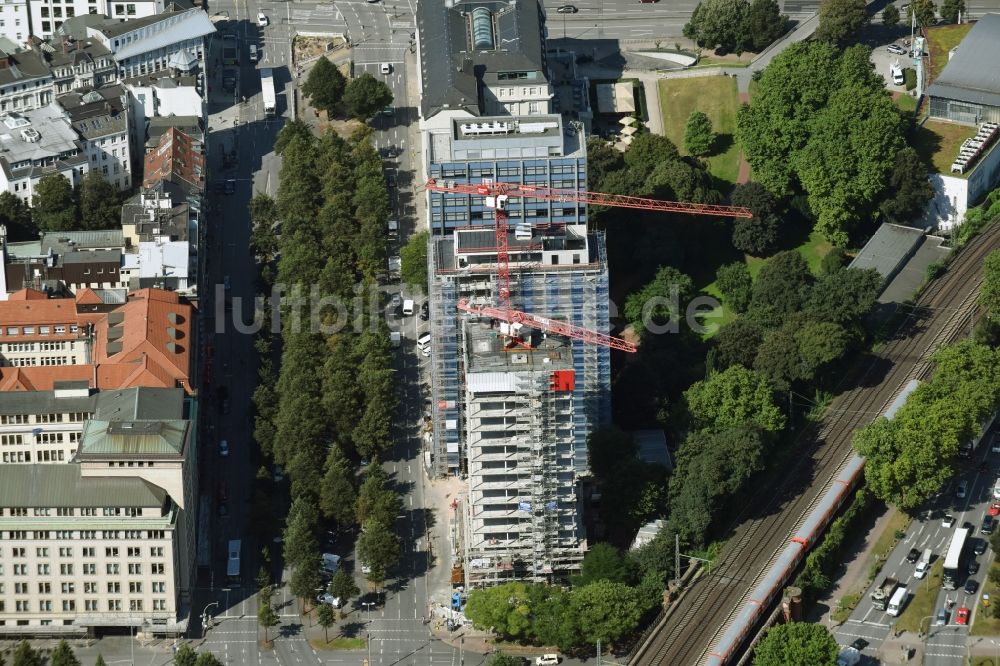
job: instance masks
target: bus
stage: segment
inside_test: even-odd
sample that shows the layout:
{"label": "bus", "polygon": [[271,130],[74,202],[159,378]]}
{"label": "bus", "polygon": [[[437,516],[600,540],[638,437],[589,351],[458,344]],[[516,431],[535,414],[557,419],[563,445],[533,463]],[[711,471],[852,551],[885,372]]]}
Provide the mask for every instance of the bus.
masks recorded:
{"label": "bus", "polygon": [[275,93],[273,72],[271,68],[261,68],[260,71],[262,90],[263,106],[266,118],[274,117],[276,113],[276,97]]}
{"label": "bus", "polygon": [[943,588],[950,590],[954,590],[958,588],[961,579],[964,573],[964,551],[969,532],[969,528],[957,528],[945,558],[943,574]]}
{"label": "bus", "polygon": [[228,546],[227,575],[227,581],[233,583],[240,584],[241,555],[241,540],[230,540]]}

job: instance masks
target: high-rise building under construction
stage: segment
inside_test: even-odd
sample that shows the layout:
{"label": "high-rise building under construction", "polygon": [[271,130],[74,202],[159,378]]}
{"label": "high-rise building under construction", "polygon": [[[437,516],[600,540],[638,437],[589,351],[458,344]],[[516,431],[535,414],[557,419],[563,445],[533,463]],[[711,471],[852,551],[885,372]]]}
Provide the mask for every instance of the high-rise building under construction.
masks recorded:
{"label": "high-rise building under construction", "polygon": [[[497,301],[497,248],[494,213],[483,196],[428,191],[426,200],[430,232],[429,267],[433,432],[426,459],[433,475],[459,474],[468,480],[468,493],[457,512],[457,529],[467,586],[487,585],[512,579],[561,580],[579,568],[586,546],[580,506],[579,479],[588,472],[586,443],[590,433],[610,419],[610,353],[608,348],[524,328],[522,341],[513,345],[505,323],[459,312],[458,300],[491,305]],[[441,182],[478,183],[489,180],[585,191],[586,187],[586,143],[583,127],[567,106],[580,95],[558,95],[549,77],[544,44],[544,19],[537,0],[517,0],[507,3],[423,1],[417,6],[424,176]],[[507,209],[511,299],[517,309],[607,333],[609,328],[608,274],[604,235],[587,229],[587,208],[581,203],[512,199]]]}

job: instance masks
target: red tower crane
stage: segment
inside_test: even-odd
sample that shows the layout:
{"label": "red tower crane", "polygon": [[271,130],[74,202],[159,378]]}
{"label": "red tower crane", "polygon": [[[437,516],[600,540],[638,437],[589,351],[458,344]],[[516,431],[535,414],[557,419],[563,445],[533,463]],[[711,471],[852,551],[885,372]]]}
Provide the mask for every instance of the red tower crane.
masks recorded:
{"label": "red tower crane", "polygon": [[749,218],[754,215],[749,209],[740,207],[664,201],[649,198],[563,189],[486,180],[480,184],[466,184],[430,179],[425,186],[427,190],[444,193],[465,194],[485,197],[486,206],[494,210],[497,251],[497,267],[498,285],[497,306],[474,305],[463,299],[456,304],[459,310],[497,319],[510,324],[519,324],[581,340],[589,344],[594,344],[634,353],[637,346],[622,339],[549,318],[534,315],[513,309],[511,299],[506,207],[510,197],[532,198],[549,201],[582,203],[644,210],[718,216]]}

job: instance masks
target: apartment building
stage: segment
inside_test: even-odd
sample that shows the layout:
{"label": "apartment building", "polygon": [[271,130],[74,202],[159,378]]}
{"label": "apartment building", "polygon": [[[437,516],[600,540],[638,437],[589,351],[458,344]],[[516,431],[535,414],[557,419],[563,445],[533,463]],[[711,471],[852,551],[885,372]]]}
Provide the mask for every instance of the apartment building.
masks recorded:
{"label": "apartment building", "polygon": [[53,38],[50,42],[39,43],[36,48],[43,56],[52,72],[55,95],[62,95],[83,89],[98,89],[117,81],[117,69],[109,50],[101,43],[93,39],[77,39],[67,36]]}
{"label": "apartment building", "polygon": [[100,290],[128,288],[128,280],[121,268],[123,261],[124,236],[121,230],[62,232],[44,232],[39,240],[7,243],[5,230],[0,224],[0,300],[6,300],[11,293],[21,292],[21,298],[35,298],[37,294],[66,296],[83,289]]}
{"label": "apartment building", "polygon": [[0,391],[0,462],[15,464],[70,462],[78,452],[85,423],[91,419],[104,421],[181,419],[184,415],[184,392],[180,389],[137,387],[122,389],[95,390],[88,380],[54,381],[52,390],[32,391]]}
{"label": "apartment building", "polygon": [[468,459],[468,501],[462,503],[464,522],[463,536],[466,588],[473,588],[516,580],[547,582],[564,579],[578,571],[587,547],[576,488],[574,427],[576,422],[574,351],[564,338],[534,334],[527,346],[513,350],[497,332],[495,322],[471,318],[462,321],[462,356],[465,369],[465,430]]}
{"label": "apartment building", "polygon": [[46,107],[53,100],[53,78],[51,70],[41,55],[33,51],[21,51],[10,53],[0,50],[0,113],[11,111],[22,112]]}
{"label": "apartment building", "polygon": [[[459,312],[458,301],[493,305],[497,298],[497,250],[494,211],[485,197],[427,191],[432,392],[432,437],[429,454],[430,473],[467,476],[469,490],[463,506],[466,583],[475,587],[511,579],[562,581],[577,569],[587,545],[578,502],[580,479],[589,473],[586,444],[590,432],[610,421],[610,351],[606,348],[520,330],[529,343],[510,344],[509,329]],[[568,104],[556,105],[544,44],[544,15],[537,0],[521,0],[500,4],[471,1],[420,3],[417,8],[423,176],[462,185],[490,180],[582,191],[586,188],[586,144],[582,125],[574,120]],[[587,229],[587,206],[573,202],[511,200],[506,204],[513,307],[603,333],[609,333],[608,272],[604,234]],[[509,343],[488,345],[491,336]],[[516,358],[524,367],[507,367]],[[486,325],[488,333],[474,332]]]}
{"label": "apartment building", "polygon": [[206,37],[214,33],[215,29],[206,12],[199,8],[183,9],[171,8],[161,13],[120,23],[110,23],[103,26],[86,28],[88,36],[101,42],[113,55],[122,78],[131,78],[173,69],[189,73],[197,69],[204,71],[204,60],[206,49]]}
{"label": "apartment building", "polygon": [[28,0],[0,0],[0,36],[5,38],[14,44],[18,45],[24,42],[30,34]]}
{"label": "apartment building", "polygon": [[115,22],[123,22],[155,16],[165,10],[164,0],[133,0],[129,2],[119,2],[115,0],[29,0],[32,34],[39,39],[47,39],[57,33],[65,21],[74,17],[88,15],[103,15]]}
{"label": "apartment building", "polygon": [[64,110],[54,103],[44,107],[22,112],[10,111],[0,117],[0,191],[9,191],[27,203],[31,203],[38,181],[45,175],[58,173],[67,178],[73,186],[79,185],[90,168],[84,147]]}
{"label": "apartment building", "polygon": [[147,635],[183,633],[186,629],[190,606],[195,547],[195,520],[187,514],[194,508],[196,450],[189,420],[111,422],[87,420],[74,462],[59,464],[0,464],[0,635],[89,635],[127,627]]}
{"label": "apartment building", "polygon": [[[56,380],[90,380],[95,388],[123,388],[145,386],[170,388],[179,387],[193,394],[193,307],[173,292],[156,289],[143,289],[129,293],[126,302],[108,311],[94,291],[81,290],[75,298],[49,298],[43,293],[27,290],[0,304],[0,390],[53,390]],[[52,366],[71,366],[57,373],[47,372]]]}
{"label": "apartment building", "polygon": [[90,170],[98,171],[109,182],[113,184],[120,190],[128,190],[131,186],[132,131],[130,126],[131,116],[128,107],[128,94],[123,86],[115,84],[81,93],[75,92],[64,94],[55,101],[66,111],[73,126],[81,137]]}
{"label": "apartment building", "polygon": [[136,252],[137,267],[136,274],[130,281],[134,288],[155,286],[190,295],[196,295],[198,266],[197,237],[200,206],[189,202],[182,188],[169,180],[160,180],[155,187],[145,187],[122,207],[122,224],[128,243]]}

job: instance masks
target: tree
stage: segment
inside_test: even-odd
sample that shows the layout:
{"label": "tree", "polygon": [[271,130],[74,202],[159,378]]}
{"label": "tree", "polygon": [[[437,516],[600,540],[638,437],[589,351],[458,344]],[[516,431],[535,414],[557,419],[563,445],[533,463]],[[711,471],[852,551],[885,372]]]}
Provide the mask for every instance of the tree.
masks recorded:
{"label": "tree", "polygon": [[820,267],[820,271],[821,275],[828,275],[836,273],[843,267],[847,260],[847,254],[843,248],[833,247],[823,257]]}
{"label": "tree", "polygon": [[600,580],[574,590],[571,596],[570,608],[581,635],[581,639],[588,644],[593,644],[600,640],[606,645],[613,644],[636,629],[645,612],[634,589],[622,583]]}
{"label": "tree", "polygon": [[774,403],[771,387],[762,375],[739,365],[733,365],[725,370],[715,373],[706,380],[694,383],[684,394],[692,420],[696,428],[721,429],[750,424],[768,432],[779,432],[784,426],[784,417]]}
{"label": "tree", "polygon": [[277,135],[275,140],[274,147],[276,153],[280,155],[291,141],[297,137],[307,142],[313,140],[313,135],[309,126],[302,121],[297,119],[285,123]]}
{"label": "tree", "polygon": [[711,121],[705,113],[695,110],[690,114],[686,124],[684,138],[685,149],[692,155],[701,157],[707,155],[711,152],[716,136]]}
{"label": "tree", "polygon": [[961,14],[965,12],[965,7],[964,0],[943,0],[941,7],[941,16],[944,21],[948,23],[957,23]]}
{"label": "tree", "polygon": [[744,34],[750,39],[749,46],[750,50],[760,52],[784,34],[788,21],[788,17],[780,13],[780,8],[776,0],[751,0],[746,16]]}
{"label": "tree", "polygon": [[837,643],[825,625],[801,622],[774,625],[755,647],[754,666],[835,666],[839,650]]}
{"label": "tree", "polygon": [[740,218],[734,222],[732,238],[732,244],[738,250],[754,256],[762,256],[768,253],[774,246],[778,239],[778,220],[774,215],[762,218],[756,216],[752,218]]}
{"label": "tree", "polygon": [[747,0],[702,0],[692,14],[690,22],[683,27],[683,34],[709,49],[719,49],[729,52],[742,53],[749,39],[745,32],[749,4]]}
{"label": "tree", "polygon": [[95,662],[95,666],[107,666],[107,665],[101,654],[98,654],[97,659]]}
{"label": "tree", "polygon": [[891,3],[886,5],[882,12],[882,20],[884,25],[889,28],[892,28],[898,25],[900,20],[900,13],[897,7]]}
{"label": "tree", "polygon": [[810,316],[820,320],[845,325],[858,321],[872,309],[883,284],[883,279],[875,269],[843,269],[833,273],[820,276],[809,292],[804,306],[805,310]]}
{"label": "tree", "polygon": [[736,364],[751,368],[756,357],[758,349],[764,338],[764,332],[758,323],[745,318],[739,318],[722,327],[713,339],[716,351],[716,368],[721,370]]}
{"label": "tree", "polygon": [[731,194],[731,203],[735,206],[747,208],[757,217],[765,217],[776,215],[779,211],[779,202],[773,193],[761,184],[751,181],[735,185]]}
{"label": "tree", "polygon": [[343,97],[343,101],[348,111],[353,117],[364,120],[370,118],[387,106],[392,103],[393,99],[392,91],[384,82],[377,79],[370,74],[366,72],[348,82]]}
{"label": "tree", "polygon": [[175,666],[196,666],[197,658],[197,654],[191,646],[185,643],[180,646],[174,654],[173,659]]}
{"label": "tree", "polygon": [[985,259],[983,263],[983,278],[978,297],[978,302],[990,319],[1000,319],[1000,250],[994,250]]}
{"label": "tree", "polygon": [[351,575],[343,568],[339,568],[332,578],[328,586],[327,591],[335,597],[340,598],[342,607],[346,606],[349,599],[357,596],[360,592]]}
{"label": "tree", "polygon": [[496,652],[489,657],[486,662],[486,666],[522,666],[522,658],[509,655],[503,652]]}
{"label": "tree", "polygon": [[930,182],[927,168],[914,149],[908,146],[897,151],[893,170],[889,176],[889,186],[886,191],[886,197],[879,206],[880,211],[892,222],[905,223],[922,213],[928,201],[933,197],[934,189]]}
{"label": "tree", "polygon": [[25,639],[18,644],[13,656],[13,666],[42,666],[42,659],[38,652],[34,650]]}
{"label": "tree", "polygon": [[600,580],[622,583],[628,585],[634,581],[636,572],[631,562],[620,554],[617,548],[607,543],[597,543],[592,546],[586,554],[582,563],[580,575],[572,582],[575,587],[582,586]]}
{"label": "tree", "polygon": [[354,472],[349,462],[338,444],[334,443],[330,447],[326,461],[326,471],[320,491],[320,500],[319,507],[325,517],[335,519],[340,526],[349,526],[355,523],[355,509],[357,501],[357,493],[353,484]]}
{"label": "tree", "polygon": [[317,623],[324,628],[324,632],[325,641],[329,643],[328,629],[336,623],[336,612],[332,605],[325,603],[319,605],[317,612]]}
{"label": "tree", "polygon": [[32,220],[30,208],[21,198],[8,191],[3,191],[0,195],[0,224],[6,226],[8,235],[8,241],[18,241],[33,240],[37,238],[37,228]]}
{"label": "tree", "polygon": [[516,638],[525,636],[531,626],[531,608],[527,584],[519,582],[503,584],[489,588],[470,591],[465,609],[465,614],[475,627],[482,629],[491,629],[504,638]]}
{"label": "tree", "polygon": [[81,666],[81,663],[65,640],[60,640],[50,657],[50,666]]}
{"label": "tree", "polygon": [[254,253],[265,262],[269,262],[276,256],[278,249],[278,242],[274,227],[279,221],[277,205],[274,199],[265,193],[261,192],[255,195],[249,204],[250,217],[252,222],[252,229],[250,237],[250,246]]}
{"label": "tree", "polygon": [[292,571],[289,586],[290,591],[297,597],[304,600],[310,600],[314,597],[316,590],[322,586],[322,578],[321,574],[322,560],[319,552],[315,552],[298,563]]}
{"label": "tree", "polygon": [[785,316],[800,311],[810,291],[813,278],[803,257],[795,249],[776,254],[763,265],[754,282],[751,303],[747,314],[765,326],[776,326]]}
{"label": "tree", "polygon": [[68,231],[77,229],[77,216],[72,183],[60,173],[53,173],[42,177],[36,186],[32,207],[32,219],[36,227],[42,231]]}
{"label": "tree", "polygon": [[906,13],[906,22],[910,24],[915,13],[917,22],[918,27],[928,27],[936,24],[936,7],[933,0],[916,0],[908,5]]}
{"label": "tree", "polygon": [[317,109],[329,112],[336,108],[345,92],[346,80],[339,68],[325,57],[320,57],[313,66],[305,83],[302,87],[302,94],[310,98],[312,106]]}
{"label": "tree", "polygon": [[718,269],[717,274],[716,284],[726,304],[737,312],[745,312],[750,303],[752,292],[752,279],[745,262],[734,262],[724,265]]}
{"label": "tree", "polygon": [[223,666],[222,662],[211,652],[204,652],[199,654],[195,663],[195,666]]}
{"label": "tree", "polygon": [[869,21],[864,0],[822,0],[819,9],[819,23],[816,33],[816,38],[836,44],[844,44],[850,42],[857,36],[861,29]]}
{"label": "tree", "polygon": [[96,170],[91,170],[83,179],[80,190],[80,211],[82,228],[92,230],[112,229],[121,226],[121,195],[117,188],[108,181]]}
{"label": "tree", "polygon": [[807,378],[803,368],[797,345],[795,334],[797,323],[781,327],[766,334],[758,349],[752,365],[753,369],[768,379],[774,389],[781,391],[787,391],[793,382]]}
{"label": "tree", "polygon": [[626,299],[623,311],[624,316],[633,327],[642,333],[649,332],[652,326],[662,327],[669,324],[678,325],[683,315],[685,308],[694,292],[693,282],[690,277],[670,266],[661,266],[652,281],[648,283],[640,290],[629,295]]}
{"label": "tree", "polygon": [[365,577],[372,583],[381,583],[384,579],[386,571],[398,563],[401,552],[400,540],[387,524],[379,520],[369,520],[365,524],[357,546],[358,557],[370,567],[371,571]]}
{"label": "tree", "polygon": [[419,286],[426,294],[428,289],[428,270],[427,266],[428,246],[430,241],[428,232],[424,231],[412,235],[400,250],[401,270],[401,280],[408,285]]}
{"label": "tree", "polygon": [[803,379],[813,379],[824,366],[840,358],[846,351],[850,340],[846,330],[840,324],[829,322],[805,322],[795,331],[794,336],[796,344],[796,350],[801,361]]}
{"label": "tree", "polygon": [[268,629],[279,624],[280,618],[274,608],[269,604],[265,604],[260,607],[258,611],[258,623],[264,630],[264,640],[266,644],[268,641]]}

